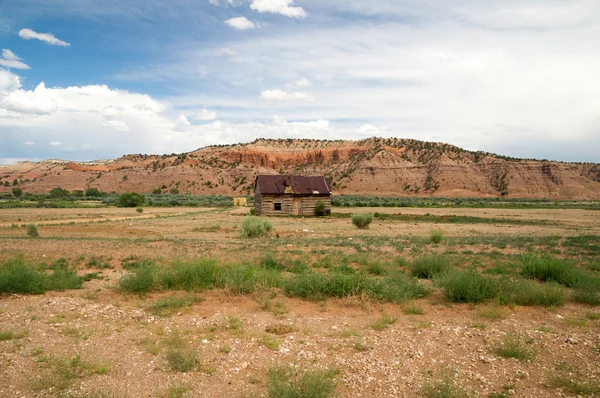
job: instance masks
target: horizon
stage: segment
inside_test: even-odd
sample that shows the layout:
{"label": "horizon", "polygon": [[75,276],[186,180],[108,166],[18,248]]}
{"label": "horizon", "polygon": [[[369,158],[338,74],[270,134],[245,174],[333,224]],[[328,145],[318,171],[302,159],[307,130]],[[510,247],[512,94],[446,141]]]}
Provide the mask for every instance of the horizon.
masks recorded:
{"label": "horizon", "polygon": [[[249,142],[241,142],[230,144],[213,144],[198,148],[188,151],[177,153],[125,153],[113,158],[77,160],[62,158],[28,159],[14,160],[13,163],[2,163],[2,159],[0,159],[0,166],[9,166],[21,163],[35,163],[55,161],[69,163],[69,162],[78,163],[112,162],[126,156],[135,156],[135,155],[152,157],[173,156],[185,153],[186,154],[211,148],[227,146],[244,146],[253,145],[255,141],[266,140],[274,141],[297,140],[305,140],[319,142],[352,142],[357,143],[362,141],[366,141],[374,139],[383,139],[416,140],[411,138],[387,137],[388,138],[373,136],[366,138],[358,139],[336,140],[305,138],[258,138]],[[462,150],[473,153],[484,153],[489,156],[498,157],[508,157],[515,161],[530,161],[547,162],[581,164],[600,164],[597,162],[589,162],[565,161],[553,159],[521,158],[516,158],[496,153],[467,149],[458,147]],[[444,145],[454,145],[444,142],[420,141]]]}
{"label": "horizon", "polygon": [[483,4],[469,0],[433,0],[424,4],[401,0],[375,0],[369,3],[335,0],[324,3],[314,0],[177,0],[167,3],[159,0],[55,1],[24,0],[6,5],[0,19],[0,164],[53,159],[88,161],[117,158],[132,153],[183,153],[214,145],[230,145],[262,138],[281,139],[363,139],[374,136],[446,143],[465,149],[524,159],[552,159],[559,162],[600,163],[600,154],[592,143],[600,141],[600,80],[596,78],[600,65],[600,3],[590,0],[577,0],[567,3],[557,0],[494,0]]}

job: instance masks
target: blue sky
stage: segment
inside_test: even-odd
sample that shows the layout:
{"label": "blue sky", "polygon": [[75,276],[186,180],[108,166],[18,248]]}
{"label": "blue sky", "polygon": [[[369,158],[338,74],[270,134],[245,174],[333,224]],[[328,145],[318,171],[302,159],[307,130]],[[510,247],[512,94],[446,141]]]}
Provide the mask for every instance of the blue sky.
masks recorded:
{"label": "blue sky", "polygon": [[600,162],[600,19],[600,2],[593,0],[488,0],[424,0],[319,1],[313,0],[70,0],[0,0],[0,164],[23,159],[59,158],[77,160],[112,158],[129,153],[165,153],[190,151],[206,145],[245,142],[261,137],[290,138],[362,139],[371,136],[390,136],[447,142],[469,149],[476,149],[520,157]]}

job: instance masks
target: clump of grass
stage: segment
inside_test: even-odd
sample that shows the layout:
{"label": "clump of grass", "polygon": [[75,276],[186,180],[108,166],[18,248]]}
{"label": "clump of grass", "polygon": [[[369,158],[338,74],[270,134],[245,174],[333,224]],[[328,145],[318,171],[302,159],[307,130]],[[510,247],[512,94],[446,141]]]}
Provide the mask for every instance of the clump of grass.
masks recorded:
{"label": "clump of grass", "polygon": [[141,207],[137,207],[136,209],[137,213],[141,213],[143,212],[143,208]]}
{"label": "clump of grass", "polygon": [[489,320],[499,320],[504,319],[507,317],[507,313],[500,306],[494,305],[495,306],[491,306],[480,309],[477,313],[479,316],[485,318]]}
{"label": "clump of grass", "polygon": [[501,301],[508,303],[513,303],[518,305],[531,306],[539,305],[547,307],[551,307],[563,305],[566,299],[566,293],[563,287],[555,283],[540,283],[528,280],[504,280],[501,284],[501,291],[500,295]]}
{"label": "clump of grass", "polygon": [[137,269],[143,267],[156,267],[156,260],[152,259],[146,259],[133,255],[125,258],[121,261],[121,265],[124,269],[128,270],[132,270]]}
{"label": "clump of grass", "polygon": [[452,302],[463,302],[478,303],[497,296],[499,291],[499,283],[496,278],[486,277],[475,271],[469,270],[465,271],[453,270],[440,278],[439,283],[443,287],[446,298]]}
{"label": "clump of grass", "polygon": [[386,315],[382,315],[382,316],[368,325],[371,328],[375,330],[380,331],[385,329],[396,322],[398,318]]}
{"label": "clump of grass", "polygon": [[68,268],[59,268],[55,269],[50,272],[45,271],[40,267],[36,267],[26,264],[23,257],[17,257],[6,262],[0,266],[0,293],[31,294],[42,294],[50,290],[62,291],[70,289],[80,289],[83,285],[85,277],[79,277],[74,269]]}
{"label": "clump of grass", "polygon": [[311,371],[298,371],[289,366],[279,366],[268,369],[268,398],[326,398],[333,397],[338,383],[333,378],[340,372],[336,369]]}
{"label": "clump of grass", "polygon": [[172,349],[167,352],[166,357],[168,363],[172,371],[181,372],[187,372],[197,370],[200,365],[200,361],[197,354],[195,350],[185,350],[182,348],[178,348],[176,349]]}
{"label": "clump of grass", "polygon": [[161,316],[171,315],[174,311],[179,309],[183,307],[191,307],[194,303],[198,301],[197,296],[187,295],[180,296],[174,296],[162,298],[155,301],[148,307],[149,311],[156,315]]}
{"label": "clump of grass", "polygon": [[356,351],[361,352],[365,352],[373,348],[359,341],[356,341],[353,345],[353,349]]}
{"label": "clump of grass", "polygon": [[155,284],[155,279],[154,270],[149,267],[141,267],[124,276],[119,282],[120,291],[138,294],[142,294],[147,293],[153,289]]}
{"label": "clump of grass", "polygon": [[403,307],[403,312],[408,315],[423,315],[424,311],[422,307],[416,304],[408,304],[404,306]]}
{"label": "clump of grass", "polygon": [[352,214],[351,216],[351,220],[354,226],[355,225],[357,228],[362,229],[368,229],[370,225],[373,220],[373,215],[368,213],[359,213],[357,214]]}
{"label": "clump of grass", "polygon": [[411,272],[413,276],[420,278],[430,279],[438,275],[446,273],[450,268],[450,262],[448,257],[444,255],[426,255],[415,259],[411,264]]}
{"label": "clump of grass", "polygon": [[228,354],[229,353],[230,353],[232,349],[230,345],[224,344],[219,346],[219,352]]}
{"label": "clump of grass", "polygon": [[68,389],[77,379],[85,377],[91,374],[104,374],[108,369],[108,365],[100,365],[82,358],[79,354],[71,358],[66,358],[50,356],[39,362],[44,364],[45,370],[39,378],[33,380],[31,386],[34,391],[47,390],[51,389],[61,391]]}
{"label": "clump of grass", "polygon": [[439,371],[432,379],[433,374],[426,377],[421,388],[421,394],[427,398],[466,398],[472,396],[465,388],[461,386],[458,378],[458,374],[450,369],[444,368]]}
{"label": "clump of grass", "polygon": [[273,351],[277,351],[281,343],[281,341],[273,336],[267,335],[265,335],[258,340],[259,344]]}
{"label": "clump of grass", "polygon": [[527,361],[531,360],[536,357],[536,352],[534,348],[523,342],[521,336],[514,333],[510,333],[505,335],[500,345],[495,350],[496,354],[502,357],[507,358],[514,358],[520,361]]}
{"label": "clump of grass", "polygon": [[103,256],[93,256],[88,259],[86,266],[89,268],[98,268],[103,269],[112,268],[112,267],[108,261],[110,260],[108,259]]}
{"label": "clump of grass", "polygon": [[382,276],[386,274],[387,274],[388,270],[385,265],[378,261],[370,263],[369,264],[366,269],[366,271],[370,274],[378,276]]}
{"label": "clump of grass", "polygon": [[264,330],[268,333],[279,335],[284,335],[293,332],[294,329],[292,325],[284,324],[274,324],[272,325],[268,325]]}
{"label": "clump of grass", "polygon": [[231,316],[231,315],[227,317],[227,318],[224,326],[226,330],[228,330],[232,331],[236,333],[240,333],[242,331],[243,323],[242,319],[236,316]]}
{"label": "clump of grass", "polygon": [[444,237],[444,231],[439,229],[434,229],[429,232],[430,240],[432,243],[437,244],[441,243]]}
{"label": "clump of grass", "polygon": [[586,279],[586,275],[578,268],[573,265],[570,261],[564,260],[552,255],[540,255],[532,253],[527,253],[522,255],[521,260],[521,273],[526,277],[532,279],[537,279],[543,281],[553,281],[568,287],[573,287],[580,283],[581,280]]}
{"label": "clump of grass", "polygon": [[574,394],[577,396],[595,396],[600,395],[600,383],[582,372],[576,367],[563,362],[564,363],[559,363],[554,372],[551,373],[549,377],[549,384],[555,388],[560,388],[569,393]]}
{"label": "clump of grass", "polygon": [[261,260],[259,265],[263,268],[271,270],[283,270],[284,268],[283,264],[282,264],[275,259],[272,253],[269,253]]}
{"label": "clump of grass", "polygon": [[25,228],[26,228],[26,231],[27,235],[34,238],[39,237],[39,233],[36,225],[34,224],[27,224]]}
{"label": "clump of grass", "polygon": [[8,330],[0,330],[0,341],[5,341],[15,339],[20,339],[24,337],[26,333],[22,332],[15,332]]}
{"label": "clump of grass", "polygon": [[272,232],[273,228],[272,224],[266,219],[254,216],[246,216],[243,221],[240,230],[241,236],[247,238],[255,238],[260,237],[266,234]]}

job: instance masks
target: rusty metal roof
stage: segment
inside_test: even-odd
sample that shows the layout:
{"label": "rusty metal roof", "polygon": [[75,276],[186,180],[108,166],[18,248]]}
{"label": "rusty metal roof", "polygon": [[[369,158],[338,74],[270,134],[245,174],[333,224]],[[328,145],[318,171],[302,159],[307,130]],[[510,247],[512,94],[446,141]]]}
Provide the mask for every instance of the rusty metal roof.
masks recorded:
{"label": "rusty metal roof", "polygon": [[332,194],[325,179],[323,176],[297,176],[275,175],[260,175],[256,177],[255,186],[258,186],[261,194],[282,194],[286,193],[290,194],[313,195],[311,194],[322,195]]}

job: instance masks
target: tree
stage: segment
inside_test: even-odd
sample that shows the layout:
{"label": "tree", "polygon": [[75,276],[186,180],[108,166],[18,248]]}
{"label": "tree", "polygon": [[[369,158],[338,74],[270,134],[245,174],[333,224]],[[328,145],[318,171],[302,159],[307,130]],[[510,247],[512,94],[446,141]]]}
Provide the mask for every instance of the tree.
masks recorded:
{"label": "tree", "polygon": [[50,197],[55,198],[64,198],[68,196],[69,196],[69,192],[66,190],[60,187],[55,187],[57,188],[52,189],[50,193]]}
{"label": "tree", "polygon": [[125,193],[120,196],[118,202],[118,207],[138,207],[144,204],[145,199],[143,195],[137,193],[131,192],[129,193]]}
{"label": "tree", "polygon": [[171,190],[170,188],[170,193],[175,195],[178,194],[179,194],[179,190],[176,188],[172,188]]}
{"label": "tree", "polygon": [[97,197],[101,196],[101,192],[96,188],[88,188],[85,193],[85,196],[88,197]]}
{"label": "tree", "polygon": [[12,193],[16,198],[20,198],[21,197],[23,192],[21,188],[12,188]]}
{"label": "tree", "polygon": [[152,193],[153,194],[157,195],[162,193],[161,189],[157,188],[153,190]]}
{"label": "tree", "polygon": [[83,190],[73,190],[71,194],[74,197],[80,198],[83,197]]}

